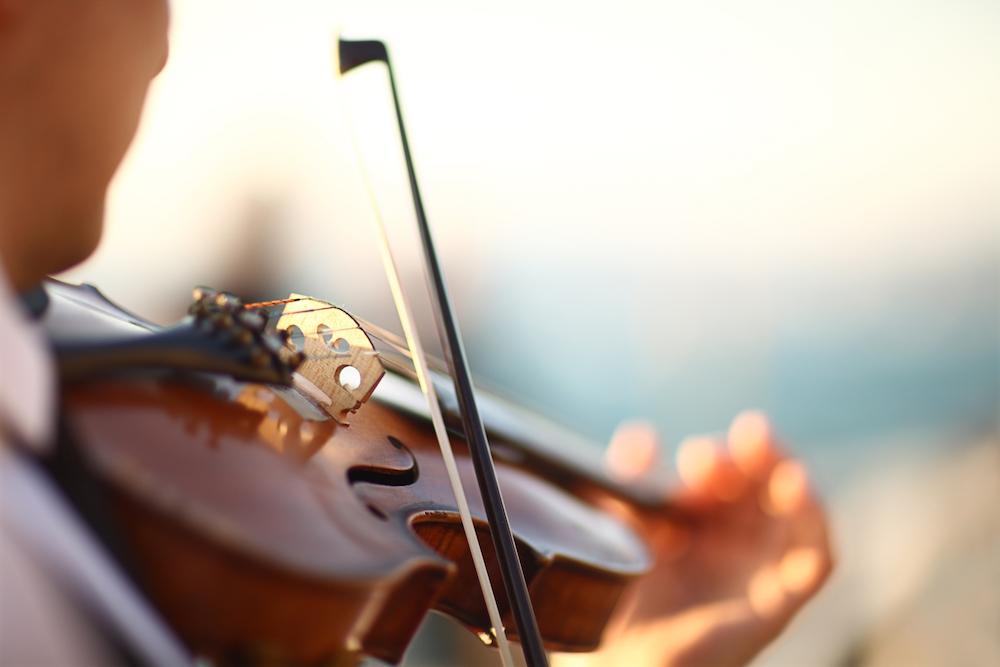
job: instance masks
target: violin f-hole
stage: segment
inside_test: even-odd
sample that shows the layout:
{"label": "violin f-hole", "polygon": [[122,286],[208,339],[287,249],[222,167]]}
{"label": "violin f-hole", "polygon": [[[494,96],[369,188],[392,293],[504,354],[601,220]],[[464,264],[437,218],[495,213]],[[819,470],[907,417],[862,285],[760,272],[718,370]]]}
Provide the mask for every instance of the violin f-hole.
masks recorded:
{"label": "violin f-hole", "polygon": [[419,477],[419,468],[415,458],[409,448],[394,436],[387,436],[388,442],[398,450],[406,453],[410,460],[411,464],[408,468],[392,468],[373,465],[356,466],[348,469],[347,474],[348,479],[352,485],[357,483],[364,482],[385,486],[408,486],[414,484]]}

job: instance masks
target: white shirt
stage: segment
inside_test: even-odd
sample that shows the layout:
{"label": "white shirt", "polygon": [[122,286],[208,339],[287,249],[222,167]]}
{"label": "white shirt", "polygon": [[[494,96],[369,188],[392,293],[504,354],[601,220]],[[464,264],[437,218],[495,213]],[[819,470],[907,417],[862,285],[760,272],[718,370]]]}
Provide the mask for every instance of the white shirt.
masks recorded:
{"label": "white shirt", "polygon": [[19,300],[8,282],[6,272],[0,262],[0,439],[15,438],[38,451],[46,449],[50,444],[53,433],[54,417],[54,365],[39,327],[28,319]]}
{"label": "white shirt", "polygon": [[146,663],[160,667],[191,665],[191,658],[79,518],[49,478],[23,454],[14,451],[14,442],[41,454],[51,448],[55,421],[55,365],[40,328],[28,319],[0,264],[0,664],[41,666],[106,665],[115,661],[93,632],[90,616],[96,617]]}

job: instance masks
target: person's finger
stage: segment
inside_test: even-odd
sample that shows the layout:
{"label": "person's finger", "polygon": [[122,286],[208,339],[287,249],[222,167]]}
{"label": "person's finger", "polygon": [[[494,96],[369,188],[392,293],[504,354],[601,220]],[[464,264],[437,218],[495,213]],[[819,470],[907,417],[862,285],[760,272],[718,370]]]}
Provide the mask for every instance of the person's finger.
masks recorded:
{"label": "person's finger", "polygon": [[802,596],[814,589],[823,578],[829,559],[822,549],[814,547],[797,547],[787,552],[778,565],[778,576],[785,591],[795,596]]}
{"label": "person's finger", "polygon": [[791,545],[813,547],[828,550],[828,538],[825,514],[813,496],[805,467],[800,462],[790,459],[786,459],[777,464],[769,477],[762,503],[764,510],[771,516],[784,522],[788,529]]}
{"label": "person's finger", "polygon": [[707,486],[717,465],[718,453],[715,443],[711,438],[699,436],[685,438],[678,447],[676,455],[676,465],[679,477],[686,486],[693,490],[698,490]]}
{"label": "person's finger", "polygon": [[807,474],[804,467],[797,461],[790,459],[786,459],[779,462],[773,467],[768,478],[763,503],[765,511],[774,516],[788,516],[800,509],[807,500],[809,495],[809,486]]}
{"label": "person's finger", "polygon": [[792,546],[810,547],[818,549],[825,554],[830,554],[829,538],[825,513],[813,495],[805,467],[797,461],[785,460],[778,464],[771,475],[768,487],[768,511],[774,516],[783,518],[789,528]]}
{"label": "person's finger", "polygon": [[801,463],[792,459],[783,459],[776,463],[763,484],[761,504],[765,512],[787,527],[789,544],[778,559],[757,572],[748,585],[747,599],[758,616],[780,622],[791,617],[820,586],[829,572],[830,559],[825,530],[825,519],[821,510],[812,498],[807,472]]}
{"label": "person's finger", "polygon": [[805,467],[796,461],[786,460],[779,463],[771,474],[768,485],[768,501],[765,509],[771,514],[787,523],[790,535],[789,547],[778,564],[779,579],[788,596],[789,613],[793,612],[821,586],[832,569],[832,556],[825,514],[812,495]]}
{"label": "person's finger", "polygon": [[679,446],[677,453],[677,467],[678,475],[688,491],[688,499],[696,501],[701,500],[730,501],[740,497],[747,488],[747,478],[739,471],[728,454],[716,439],[706,436],[687,437]]}
{"label": "person's finger", "polygon": [[828,546],[820,545],[796,547],[787,551],[776,567],[777,577],[783,591],[783,608],[780,614],[789,620],[821,588],[832,570],[833,563]]}
{"label": "person's finger", "polygon": [[[798,552],[798,556],[793,557],[786,566],[788,570],[788,577],[798,582],[794,587],[797,593],[808,597],[819,588],[833,569],[834,556],[825,514],[822,509],[811,496],[807,496],[797,511],[791,517],[791,525],[792,541],[786,559]],[[806,554],[811,554],[809,563],[805,561]],[[799,572],[794,577],[792,572]]]}
{"label": "person's finger", "polygon": [[782,456],[776,447],[773,430],[767,416],[760,411],[748,410],[737,415],[730,426],[727,439],[730,454],[737,467],[748,477],[759,479],[764,478]]}
{"label": "person's finger", "polygon": [[615,431],[605,453],[605,466],[610,476],[616,481],[623,483],[636,481],[654,469],[658,462],[660,445],[657,430],[650,421],[623,421]]}
{"label": "person's finger", "polygon": [[752,576],[747,586],[747,600],[757,616],[763,618],[775,617],[784,613],[787,602],[787,595],[782,579],[780,566],[769,565],[761,568]]}
{"label": "person's finger", "polygon": [[776,563],[763,567],[751,578],[747,588],[747,600],[758,617],[776,622],[783,626],[816,593],[828,577],[832,567],[832,561],[826,546],[798,546],[789,550]]}

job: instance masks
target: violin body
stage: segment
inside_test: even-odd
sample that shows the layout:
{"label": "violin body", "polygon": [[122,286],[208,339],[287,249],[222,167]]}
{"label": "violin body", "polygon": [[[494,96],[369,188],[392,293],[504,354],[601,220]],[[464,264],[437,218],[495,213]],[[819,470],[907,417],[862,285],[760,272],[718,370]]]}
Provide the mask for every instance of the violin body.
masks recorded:
{"label": "violin body", "polygon": [[[66,390],[64,400],[76,437],[109,490],[113,509],[141,586],[191,651],[222,662],[266,657],[281,664],[316,664],[353,648],[395,662],[453,567],[407,534],[394,529],[372,514],[351,490],[348,465],[388,468],[407,461],[390,445],[354,456],[350,465],[327,458],[302,462],[275,450],[258,432],[268,425],[268,412],[293,412],[283,400],[272,397],[265,412],[173,380],[131,378],[127,381],[108,380]],[[370,629],[391,628],[394,642],[368,638]],[[413,604],[387,603],[404,590]],[[271,391],[267,387],[250,385],[244,388],[257,395]]]}
{"label": "violin body", "polygon": [[[437,608],[488,638],[490,626],[435,435],[419,410],[400,410],[398,400],[381,397],[379,390],[347,420],[334,419],[314,395],[293,386],[237,380],[223,373],[167,368],[133,368],[63,383],[63,406],[74,441],[110,499],[112,517],[122,536],[122,559],[167,622],[192,651],[218,663],[330,664],[368,655],[396,664],[427,611]],[[533,472],[530,457],[520,456],[519,465],[497,462],[497,473],[543,641],[552,650],[584,651],[596,648],[605,625],[628,581],[649,569],[649,557],[643,543],[626,527]],[[114,340],[149,335],[154,326],[112,305],[92,289],[51,283],[45,323],[58,346],[79,337]],[[453,432],[453,445],[492,578],[499,579],[481,500],[464,438]],[[397,392],[410,381],[391,373],[384,384]],[[502,612],[510,611],[501,587],[497,594]],[[511,637],[513,623],[504,618]]]}

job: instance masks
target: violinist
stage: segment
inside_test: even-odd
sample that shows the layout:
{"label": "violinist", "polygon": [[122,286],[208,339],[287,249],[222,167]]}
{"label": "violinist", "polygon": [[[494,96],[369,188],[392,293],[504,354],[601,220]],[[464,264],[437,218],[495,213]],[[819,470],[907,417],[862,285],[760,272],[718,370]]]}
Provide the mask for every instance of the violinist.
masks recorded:
{"label": "violinist", "polygon": [[[31,295],[45,276],[69,268],[92,254],[100,238],[106,189],[135,132],[148,85],[166,61],[168,8],[165,0],[0,0],[0,493],[0,664],[103,664],[135,660],[167,665],[184,659],[175,638],[149,607],[33,461],[46,456],[56,435],[55,378],[51,354],[30,319]],[[739,665],[747,662],[778,635],[799,608],[818,590],[831,568],[823,513],[812,499],[804,467],[784,455],[765,417],[750,411],[737,417],[724,439],[692,438],[680,447],[677,464],[681,486],[670,494],[671,513],[635,509],[610,495],[595,494],[589,501],[620,516],[646,538],[655,555],[655,569],[625,593],[599,652],[565,659],[567,664],[650,665]],[[609,466],[628,479],[643,476],[654,463],[655,434],[646,426],[620,428],[609,450]],[[86,584],[96,579],[107,585],[96,590]]]}
{"label": "violinist", "polygon": [[[35,462],[51,454],[56,433],[55,372],[48,347],[19,296],[34,292],[44,276],[76,264],[93,252],[101,236],[106,188],[133,136],[149,82],[165,64],[168,9],[162,0],[1,0],[0,5],[0,495],[0,665],[114,665],[142,652],[126,648],[122,638],[129,634],[166,658],[184,655],[106,553]],[[146,654],[141,662],[157,661]]]}

